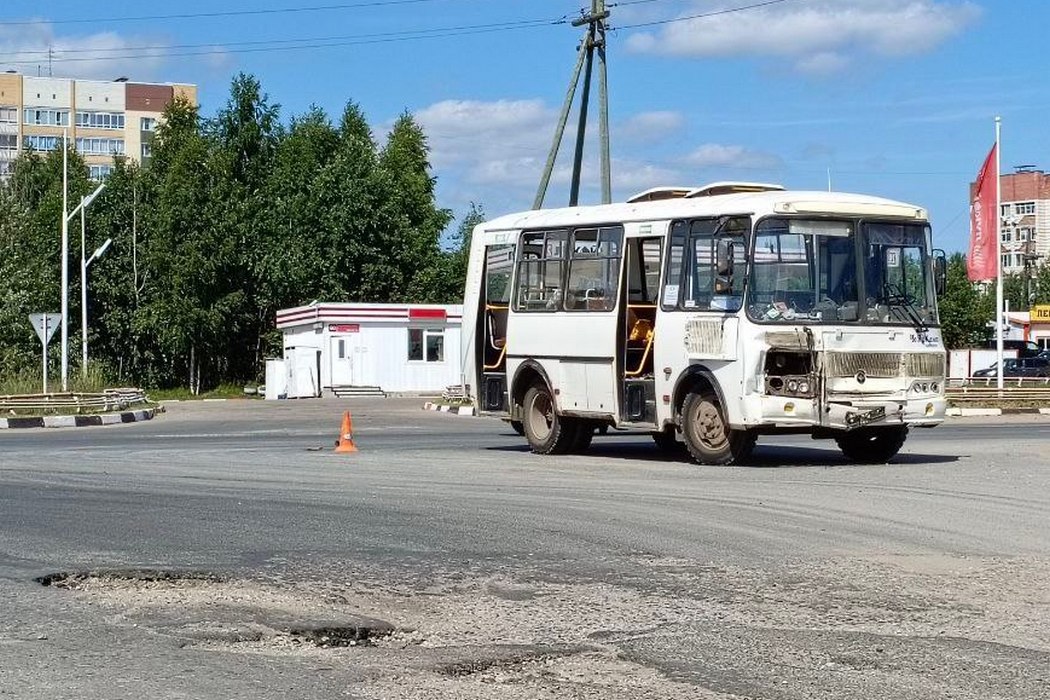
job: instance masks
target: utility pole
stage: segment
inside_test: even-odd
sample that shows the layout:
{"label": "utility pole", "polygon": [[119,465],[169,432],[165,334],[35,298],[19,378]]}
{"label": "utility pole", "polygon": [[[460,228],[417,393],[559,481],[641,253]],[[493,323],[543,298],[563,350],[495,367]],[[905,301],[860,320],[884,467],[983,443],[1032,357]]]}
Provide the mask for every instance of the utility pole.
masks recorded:
{"label": "utility pole", "polygon": [[575,27],[587,26],[586,33],[578,48],[578,57],[556,128],[554,137],[534,203],[533,209],[542,208],[579,82],[583,72],[583,84],[580,103],[570,193],[569,206],[578,206],[578,200],[595,52],[597,52],[599,68],[598,76],[600,164],[601,170],[602,203],[611,203],[611,184],[608,113],[607,57],[606,50],[607,20],[610,15],[604,0],[592,0],[591,10],[572,22]]}

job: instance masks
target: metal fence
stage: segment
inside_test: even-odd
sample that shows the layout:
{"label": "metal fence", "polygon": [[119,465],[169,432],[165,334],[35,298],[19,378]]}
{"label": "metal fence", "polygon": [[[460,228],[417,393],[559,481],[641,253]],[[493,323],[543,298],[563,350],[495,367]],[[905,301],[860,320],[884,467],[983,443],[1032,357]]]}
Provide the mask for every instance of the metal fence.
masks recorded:
{"label": "metal fence", "polygon": [[124,410],[133,406],[147,403],[148,399],[144,391],[136,388],[121,388],[95,392],[67,392],[46,394],[0,395],[0,412],[17,414],[24,413],[52,411],[66,413],[99,413]]}
{"label": "metal fence", "polygon": [[996,385],[997,381],[995,377],[978,377],[962,379],[950,379],[946,390],[946,396],[954,404],[986,402],[1007,402],[1044,403],[1050,407],[1050,378],[1004,378],[1003,390],[999,390]]}

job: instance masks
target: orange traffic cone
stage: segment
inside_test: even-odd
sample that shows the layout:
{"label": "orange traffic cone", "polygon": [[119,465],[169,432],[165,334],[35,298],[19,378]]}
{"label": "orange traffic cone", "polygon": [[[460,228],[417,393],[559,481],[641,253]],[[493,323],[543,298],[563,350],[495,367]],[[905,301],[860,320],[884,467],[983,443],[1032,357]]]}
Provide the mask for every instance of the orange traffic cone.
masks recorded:
{"label": "orange traffic cone", "polygon": [[352,423],[350,411],[345,411],[343,418],[339,438],[336,442],[335,453],[346,453],[357,452],[358,450],[353,440],[353,436]]}

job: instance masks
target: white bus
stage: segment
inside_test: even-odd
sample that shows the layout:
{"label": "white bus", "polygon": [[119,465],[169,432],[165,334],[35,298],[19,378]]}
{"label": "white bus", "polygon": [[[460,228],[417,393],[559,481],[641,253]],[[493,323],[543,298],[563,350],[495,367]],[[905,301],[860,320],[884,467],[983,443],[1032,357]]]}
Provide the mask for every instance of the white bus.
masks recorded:
{"label": "white bus", "polygon": [[835,440],[849,460],[884,463],[900,450],[910,427],[933,427],[944,420],[945,354],[938,327],[936,296],[944,281],[944,253],[932,251],[927,212],[920,207],[876,197],[839,193],[795,191],[758,183],[717,183],[699,188],[656,188],[620,204],[531,211],[500,217],[474,228],[464,302],[464,365],[478,413],[508,419],[538,454],[586,451],[596,431],[612,428],[649,432],[660,447],[670,450],[683,445],[700,464],[728,464],[746,461],[759,436],[800,432]]}

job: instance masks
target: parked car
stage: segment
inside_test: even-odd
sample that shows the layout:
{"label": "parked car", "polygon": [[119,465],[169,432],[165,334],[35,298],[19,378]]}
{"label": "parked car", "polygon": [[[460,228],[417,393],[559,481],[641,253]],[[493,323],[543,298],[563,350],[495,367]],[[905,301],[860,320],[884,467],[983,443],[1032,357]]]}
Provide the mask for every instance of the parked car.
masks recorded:
{"label": "parked car", "polygon": [[[1050,377],[1050,357],[1027,357],[1016,359],[1008,358],[1003,360],[1003,377],[1026,378],[1043,378]],[[973,372],[973,377],[998,377],[998,367],[994,365],[991,367]]]}
{"label": "parked car", "polygon": [[[1042,350],[1038,344],[1032,341],[1008,339],[1004,339],[1003,344],[1004,350],[1016,350],[1019,358],[1039,356]],[[997,342],[994,338],[984,342],[981,347],[985,349],[997,349]]]}

